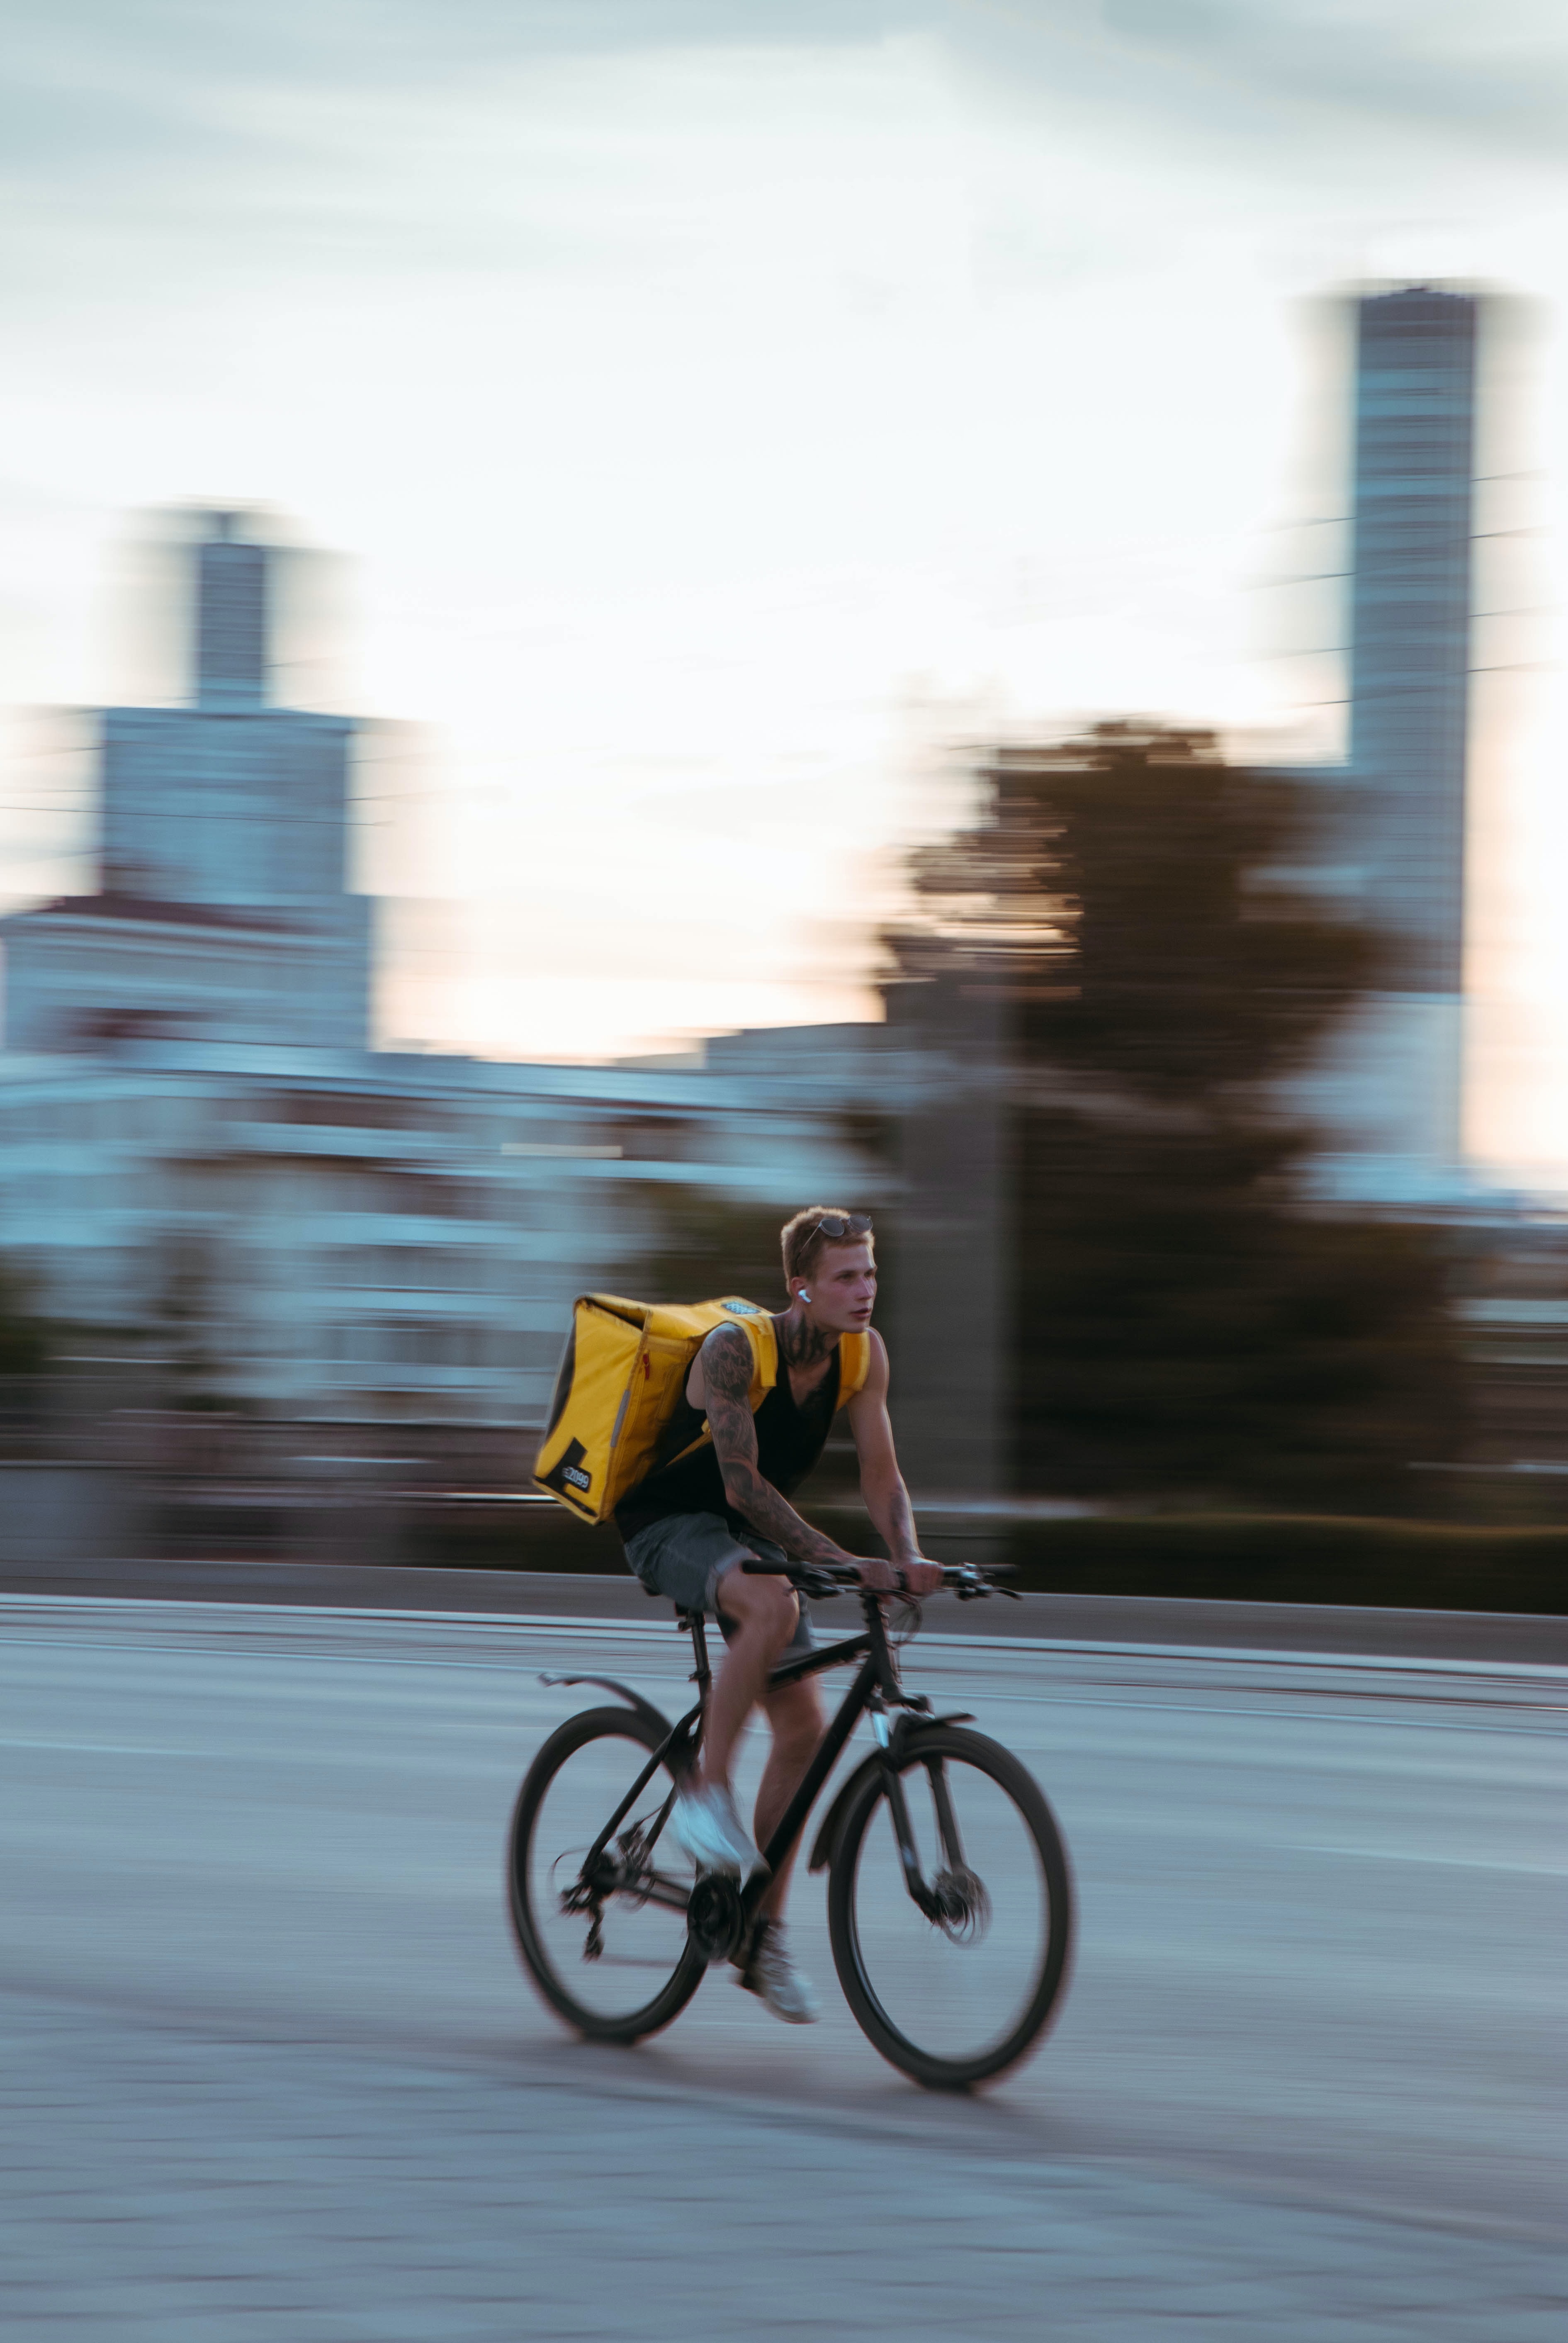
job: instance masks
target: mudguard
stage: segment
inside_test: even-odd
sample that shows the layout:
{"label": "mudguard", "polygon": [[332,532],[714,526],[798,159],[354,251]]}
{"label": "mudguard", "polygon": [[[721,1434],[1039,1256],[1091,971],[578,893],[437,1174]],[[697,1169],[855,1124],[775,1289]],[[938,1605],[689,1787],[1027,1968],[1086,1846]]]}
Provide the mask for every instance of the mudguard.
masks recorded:
{"label": "mudguard", "polygon": [[[841,1785],[818,1832],[808,1867],[812,1875],[825,1868],[831,1859],[843,1817],[866,1777],[879,1771],[883,1751],[874,1748]],[[900,1757],[922,1733],[937,1725],[973,1722],[972,1713],[956,1713],[942,1716],[900,1717],[893,1731],[887,1755]]]}
{"label": "mudguard", "polygon": [[541,1674],[538,1680],[545,1684],[573,1686],[588,1684],[611,1691],[629,1705],[662,1737],[667,1736],[673,1729],[669,1720],[641,1694],[619,1681],[595,1674],[568,1674],[550,1672]]}

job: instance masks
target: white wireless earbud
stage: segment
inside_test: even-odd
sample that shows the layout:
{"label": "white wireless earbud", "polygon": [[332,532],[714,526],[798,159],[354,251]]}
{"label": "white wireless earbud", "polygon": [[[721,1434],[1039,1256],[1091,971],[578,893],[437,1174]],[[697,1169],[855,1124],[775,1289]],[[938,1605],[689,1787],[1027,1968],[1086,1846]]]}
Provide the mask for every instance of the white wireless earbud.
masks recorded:
{"label": "white wireless earbud", "polygon": [[804,1289],[799,1289],[798,1292],[798,1298],[800,1302],[809,1303],[810,1300],[810,1294]]}

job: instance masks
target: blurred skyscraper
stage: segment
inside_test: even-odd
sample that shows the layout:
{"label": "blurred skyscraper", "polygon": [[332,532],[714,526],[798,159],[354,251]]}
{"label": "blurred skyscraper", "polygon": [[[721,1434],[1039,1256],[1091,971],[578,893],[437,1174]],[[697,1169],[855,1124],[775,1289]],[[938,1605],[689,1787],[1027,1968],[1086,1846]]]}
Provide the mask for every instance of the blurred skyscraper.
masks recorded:
{"label": "blurred skyscraper", "polygon": [[55,1049],[131,1036],[364,1048],[368,1039],[371,964],[368,899],[347,891],[348,758],[354,726],[341,717],[276,708],[266,699],[270,550],[241,535],[239,515],[211,514],[197,549],[193,703],[187,707],[106,709],[102,719],[99,885],[93,895],[59,900],[6,920],[6,1042],[15,1049]]}
{"label": "blurred skyscraper", "polygon": [[1473,517],[1479,302],[1471,295],[1416,287],[1362,297],[1356,307],[1348,765],[1325,775],[1324,857],[1336,890],[1390,939],[1396,955],[1380,993],[1360,1011],[1308,1093],[1353,1185],[1396,1194],[1451,1180],[1462,1156],[1462,1021]]}
{"label": "blurred skyscraper", "polygon": [[1477,304],[1471,297],[1423,287],[1362,298],[1358,307],[1350,759],[1358,788],[1371,898],[1383,921],[1399,934],[1403,958],[1402,990],[1445,998],[1462,991]]}

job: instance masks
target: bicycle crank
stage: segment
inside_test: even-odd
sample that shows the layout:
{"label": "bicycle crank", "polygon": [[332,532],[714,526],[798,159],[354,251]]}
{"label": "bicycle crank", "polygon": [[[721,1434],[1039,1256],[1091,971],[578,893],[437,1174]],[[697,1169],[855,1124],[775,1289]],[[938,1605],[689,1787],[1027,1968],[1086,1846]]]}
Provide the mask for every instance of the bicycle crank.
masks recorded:
{"label": "bicycle crank", "polygon": [[709,1966],[730,1959],[739,1947],[744,1925],[739,1883],[732,1877],[719,1873],[704,1873],[694,1884],[688,1907],[689,1938]]}

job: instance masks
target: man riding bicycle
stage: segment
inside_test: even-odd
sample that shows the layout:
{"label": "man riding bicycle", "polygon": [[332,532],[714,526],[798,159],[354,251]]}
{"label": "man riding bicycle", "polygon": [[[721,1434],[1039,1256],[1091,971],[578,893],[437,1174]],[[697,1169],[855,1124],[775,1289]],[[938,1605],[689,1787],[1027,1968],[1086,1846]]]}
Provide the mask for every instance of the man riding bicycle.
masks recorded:
{"label": "man riding bicycle", "polygon": [[[720,1325],[705,1339],[668,1441],[678,1460],[647,1477],[615,1512],[629,1564],[647,1587],[685,1609],[715,1612],[729,1649],[713,1687],[699,1761],[675,1804],[671,1825],[682,1848],[699,1866],[747,1878],[762,1861],[736,1809],[729,1776],[735,1745],[752,1708],[761,1705],[773,1736],[753,1818],[756,1841],[766,1845],[818,1749],[825,1721],[815,1681],[806,1678],[769,1692],[768,1678],[783,1655],[810,1647],[812,1631],[803,1604],[785,1577],[747,1575],[739,1566],[749,1558],[849,1565],[871,1590],[928,1595],[941,1584],[941,1567],[920,1557],[908,1492],[899,1470],[887,1405],[890,1374],[886,1346],[869,1325],[878,1285],[870,1218],[816,1206],[796,1213],[780,1232],[789,1307],[774,1318],[780,1373],[754,1416],[749,1402],[754,1354],[739,1327]],[[867,1332],[871,1353],[865,1383],[847,1403],[865,1505],[891,1560],[860,1560],[808,1524],[787,1501],[819,1460],[839,1403],[841,1336]],[[788,1956],[782,1917],[793,1855],[769,1885],[743,1984],[786,2022],[809,2023],[819,2014],[815,1993]],[[713,1443],[682,1456],[706,1417]]]}

